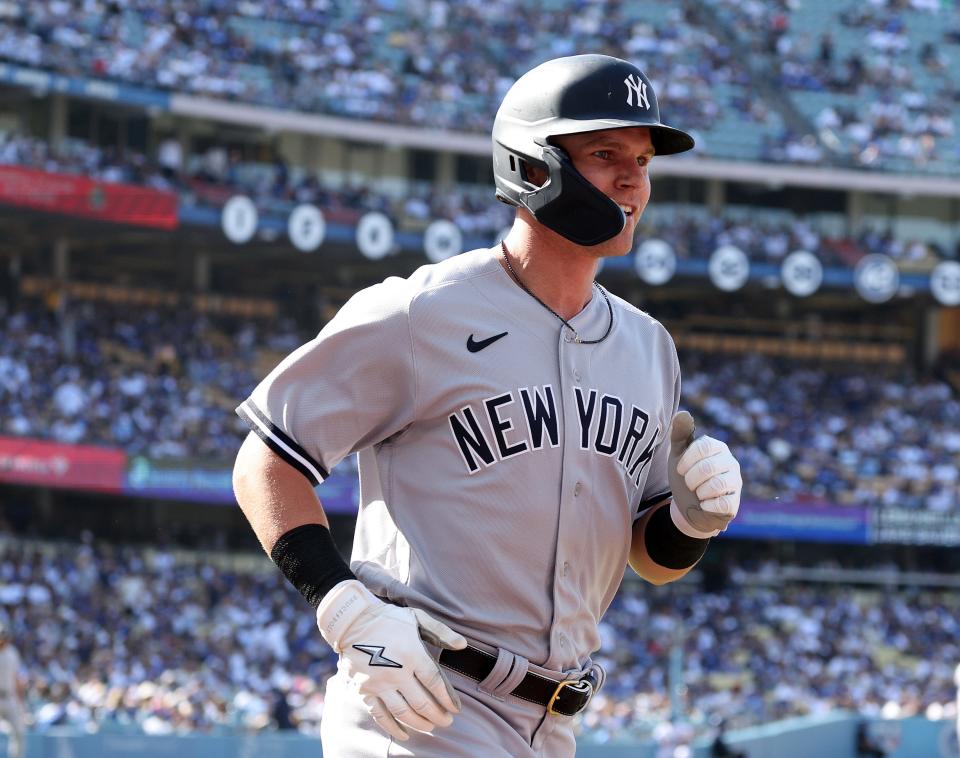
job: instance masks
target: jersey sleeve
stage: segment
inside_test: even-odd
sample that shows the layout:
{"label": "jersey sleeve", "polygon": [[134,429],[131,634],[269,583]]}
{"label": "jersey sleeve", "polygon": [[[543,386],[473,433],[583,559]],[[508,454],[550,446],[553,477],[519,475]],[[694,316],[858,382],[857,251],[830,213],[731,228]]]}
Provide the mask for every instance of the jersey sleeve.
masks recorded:
{"label": "jersey sleeve", "polygon": [[665,357],[664,364],[669,367],[668,372],[672,371],[672,381],[666,380],[663,387],[663,411],[666,415],[660,419],[661,431],[661,441],[654,452],[646,479],[634,517],[638,518],[647,510],[670,500],[672,496],[668,476],[668,460],[670,452],[670,425],[679,408],[681,389],[680,367],[675,344],[664,328],[663,333],[665,341],[661,346],[661,353]]}
{"label": "jersey sleeve", "polygon": [[404,280],[393,278],[355,294],[313,340],[301,346],[277,365],[236,411],[273,451],[317,485],[344,457],[391,437],[409,425],[414,417],[416,398],[414,358]]}

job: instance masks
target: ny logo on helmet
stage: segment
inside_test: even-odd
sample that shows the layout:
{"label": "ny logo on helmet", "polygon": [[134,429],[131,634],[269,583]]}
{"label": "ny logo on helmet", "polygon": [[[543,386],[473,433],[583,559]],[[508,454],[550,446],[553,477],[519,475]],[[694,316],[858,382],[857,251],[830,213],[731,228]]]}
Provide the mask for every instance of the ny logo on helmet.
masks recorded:
{"label": "ny logo on helmet", "polygon": [[634,74],[626,76],[624,82],[627,86],[628,91],[627,98],[627,105],[634,106],[634,95],[636,95],[636,104],[638,107],[642,105],[645,109],[649,109],[650,105],[647,96],[647,91],[646,83]]}

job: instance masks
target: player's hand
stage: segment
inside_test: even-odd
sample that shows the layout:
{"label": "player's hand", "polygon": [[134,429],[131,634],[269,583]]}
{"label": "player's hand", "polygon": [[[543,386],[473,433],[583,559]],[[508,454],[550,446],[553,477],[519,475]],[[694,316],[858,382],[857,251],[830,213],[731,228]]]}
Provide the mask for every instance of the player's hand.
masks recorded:
{"label": "player's hand", "polygon": [[317,609],[318,626],[324,638],[340,656],[338,666],[358,693],[372,717],[382,729],[397,740],[404,741],[409,738],[408,728],[429,733],[437,726],[448,726],[460,708],[459,698],[439,667],[423,645],[422,638],[435,645],[451,649],[462,649],[468,644],[466,639],[423,611],[386,604],[376,597],[357,579],[339,582],[324,598]]}
{"label": "player's hand", "polygon": [[689,536],[700,539],[712,537],[723,531],[738,512],[742,487],[742,479],[739,464],[725,443],[707,436],[694,439],[695,422],[689,412],[681,411],[674,418],[671,425],[671,450],[668,464],[670,485],[672,492],[671,517],[678,529]]}

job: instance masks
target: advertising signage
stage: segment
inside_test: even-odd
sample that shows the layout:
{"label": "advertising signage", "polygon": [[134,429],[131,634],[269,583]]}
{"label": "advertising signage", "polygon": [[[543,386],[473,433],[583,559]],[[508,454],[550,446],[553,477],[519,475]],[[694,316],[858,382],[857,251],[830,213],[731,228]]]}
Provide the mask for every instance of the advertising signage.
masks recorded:
{"label": "advertising signage", "polygon": [[[236,505],[232,487],[232,461],[209,462],[153,460],[140,456],[130,457],[121,449],[80,445],[66,445],[45,440],[0,436],[0,482],[121,494],[136,497],[227,505]],[[960,513],[891,507],[845,506],[819,502],[764,501],[745,498],[737,516],[723,535],[724,539],[758,539],[845,544],[905,544],[939,546],[960,546]],[[316,490],[327,512],[345,515],[356,514],[359,502],[359,481],[354,457],[346,459]]]}
{"label": "advertising signage", "polygon": [[122,450],[92,446],[66,445],[47,441],[13,437],[0,437],[0,482],[116,493],[122,492],[126,465],[126,455]]}
{"label": "advertising signage", "polygon": [[0,167],[0,204],[9,205],[97,220],[167,230],[178,227],[178,202],[175,193],[138,186],[92,180],[82,176],[47,172],[34,169],[6,165]]}
{"label": "advertising signage", "polygon": [[736,538],[771,539],[851,544],[863,544],[870,541],[870,528],[869,509],[863,506],[838,506],[827,504],[817,504],[744,500],[736,517],[723,535]]}

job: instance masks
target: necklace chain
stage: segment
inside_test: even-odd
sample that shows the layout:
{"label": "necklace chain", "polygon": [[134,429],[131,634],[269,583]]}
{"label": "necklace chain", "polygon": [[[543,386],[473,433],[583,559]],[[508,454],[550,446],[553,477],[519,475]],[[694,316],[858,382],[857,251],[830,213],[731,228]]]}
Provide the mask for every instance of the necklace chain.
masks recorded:
{"label": "necklace chain", "polygon": [[612,330],[613,320],[612,304],[604,290],[595,280],[593,284],[602,295],[607,305],[609,316],[609,321],[606,331],[599,339],[589,340],[584,340],[570,323],[533,293],[521,280],[512,267],[509,254],[504,241],[500,242],[508,271],[518,286],[558,319],[572,332],[575,342],[579,344],[596,344],[605,340]]}

